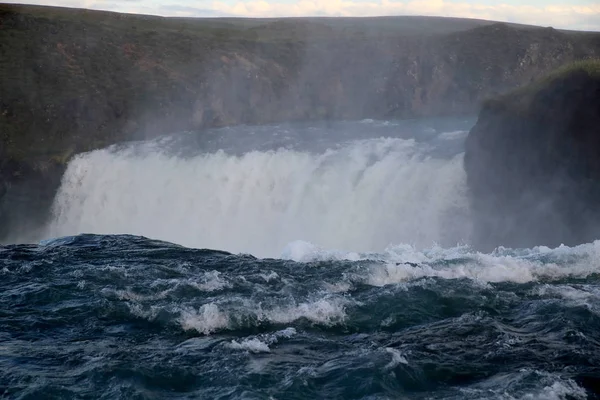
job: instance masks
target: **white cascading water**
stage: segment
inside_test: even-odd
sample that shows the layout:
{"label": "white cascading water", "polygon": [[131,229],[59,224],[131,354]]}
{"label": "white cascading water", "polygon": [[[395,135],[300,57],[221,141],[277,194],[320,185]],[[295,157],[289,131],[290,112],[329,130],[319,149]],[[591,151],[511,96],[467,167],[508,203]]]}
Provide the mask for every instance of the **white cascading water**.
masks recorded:
{"label": "white cascading water", "polygon": [[132,148],[117,150],[106,149],[80,155],[69,164],[54,205],[54,216],[46,235],[54,237],[82,233],[143,235],[192,247],[217,249],[266,257],[278,257],[288,243],[298,240],[307,241],[326,248],[356,251],[381,251],[391,244],[407,243],[419,247],[428,247],[434,244],[455,245],[468,237],[465,192],[465,176],[462,165],[462,154],[448,160],[426,156],[414,140],[392,139],[371,139],[351,142],[337,149],[318,154],[288,150],[246,153],[238,157],[221,151],[184,158],[158,151],[140,152]]}

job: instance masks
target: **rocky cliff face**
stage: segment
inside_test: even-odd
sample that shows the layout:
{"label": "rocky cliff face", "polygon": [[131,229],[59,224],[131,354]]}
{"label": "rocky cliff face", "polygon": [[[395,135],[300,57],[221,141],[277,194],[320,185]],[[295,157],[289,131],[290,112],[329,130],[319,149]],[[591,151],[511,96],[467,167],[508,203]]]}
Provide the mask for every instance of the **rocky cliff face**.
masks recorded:
{"label": "rocky cliff face", "polygon": [[[600,34],[567,33],[548,28],[523,27],[481,21],[412,18],[357,20],[292,19],[251,21],[170,19],[66,9],[1,5],[0,12],[0,147],[3,153],[0,163],[1,191],[7,193],[25,181],[53,182],[71,155],[125,140],[150,137],[170,132],[236,124],[260,124],[284,120],[394,118],[475,113],[480,101],[491,94],[509,90],[569,61],[600,55]],[[6,226],[6,212],[0,211],[0,225]],[[14,209],[5,196],[3,209]]]}
{"label": "rocky cliff face", "polygon": [[589,242],[600,238],[600,99],[600,62],[586,62],[565,68],[540,81],[498,98],[486,101],[477,123],[468,135],[465,162],[475,223],[474,243],[477,247],[487,250],[500,245],[514,247],[573,245]]}

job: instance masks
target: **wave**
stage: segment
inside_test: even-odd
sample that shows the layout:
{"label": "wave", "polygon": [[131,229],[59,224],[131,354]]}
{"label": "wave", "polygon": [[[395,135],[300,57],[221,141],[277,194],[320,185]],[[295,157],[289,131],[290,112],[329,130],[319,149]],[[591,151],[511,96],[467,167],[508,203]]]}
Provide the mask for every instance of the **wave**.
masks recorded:
{"label": "wave", "polygon": [[367,283],[376,286],[380,286],[432,277],[447,279],[460,279],[464,278],[484,283],[497,282],[525,283],[535,281],[560,279],[566,277],[585,277],[595,274],[600,274],[600,241],[574,247],[562,246],[553,249],[543,246],[527,249],[515,249],[499,248],[490,254],[480,253],[465,245],[451,248],[445,248],[438,246],[420,250],[408,244],[390,246],[383,252],[348,252],[336,250],[328,250],[307,242],[296,241],[287,245],[281,253],[281,258],[306,263],[321,261],[371,261]]}

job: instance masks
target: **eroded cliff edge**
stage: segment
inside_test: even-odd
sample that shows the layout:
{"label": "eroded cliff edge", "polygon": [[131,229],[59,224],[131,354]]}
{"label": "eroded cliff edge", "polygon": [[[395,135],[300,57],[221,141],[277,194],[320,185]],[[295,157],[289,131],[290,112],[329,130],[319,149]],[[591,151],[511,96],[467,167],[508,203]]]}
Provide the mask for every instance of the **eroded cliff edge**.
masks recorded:
{"label": "eroded cliff edge", "polygon": [[600,61],[586,61],[566,66],[543,78],[512,92],[486,101],[476,124],[469,134],[466,144],[465,163],[474,217],[474,245],[486,251],[500,245],[514,247],[576,245],[600,239]]}
{"label": "eroded cliff edge", "polygon": [[0,5],[0,241],[8,234],[27,234],[45,218],[65,165],[72,155],[126,140],[151,137],[170,132],[236,124],[261,124],[285,120],[395,118],[475,113],[482,99],[518,86],[569,61],[600,55],[600,34],[566,32],[545,28],[500,24],[487,21],[433,18],[315,19],[258,20],[165,18],[48,7]]}

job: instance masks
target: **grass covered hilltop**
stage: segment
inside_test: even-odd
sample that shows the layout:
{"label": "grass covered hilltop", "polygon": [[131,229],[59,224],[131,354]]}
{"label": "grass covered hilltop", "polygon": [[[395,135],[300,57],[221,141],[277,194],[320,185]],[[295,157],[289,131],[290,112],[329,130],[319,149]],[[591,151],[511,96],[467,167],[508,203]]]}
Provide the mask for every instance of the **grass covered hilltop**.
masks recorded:
{"label": "grass covered hilltop", "polygon": [[[503,94],[485,100],[483,103],[483,109],[511,111],[526,116],[536,111],[534,108],[536,99],[539,93],[547,91],[568,77],[580,75],[586,75],[592,79],[600,79],[600,58],[576,61],[569,63],[534,81],[530,84],[522,86]],[[555,115],[555,110],[545,107],[548,116]],[[572,88],[577,91],[583,88]]]}
{"label": "grass covered hilltop", "polygon": [[573,245],[594,241],[600,237],[600,103],[600,59],[571,63],[530,84],[491,99],[485,102],[477,124],[471,131],[467,140],[465,163],[475,221],[475,238],[479,247],[489,249],[499,245],[526,247],[543,244],[548,246]]}
{"label": "grass covered hilltop", "polygon": [[478,20],[421,17],[269,19],[202,19],[166,18],[40,6],[0,5],[0,240],[9,231],[28,230],[26,221],[43,221],[67,161],[74,154],[128,139],[150,137],[169,132],[235,124],[259,124],[285,120],[396,118],[476,113],[481,101],[495,93],[506,92],[571,61],[600,56],[600,34],[562,31],[550,28],[503,24]]}

